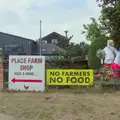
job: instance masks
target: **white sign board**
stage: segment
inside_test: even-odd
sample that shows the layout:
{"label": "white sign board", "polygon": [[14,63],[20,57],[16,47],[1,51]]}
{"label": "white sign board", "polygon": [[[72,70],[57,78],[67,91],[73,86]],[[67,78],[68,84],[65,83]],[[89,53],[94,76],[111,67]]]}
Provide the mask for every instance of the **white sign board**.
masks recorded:
{"label": "white sign board", "polygon": [[45,87],[45,57],[43,56],[23,56],[19,55],[21,56],[9,56],[9,83],[8,87],[9,85],[9,90],[13,90],[28,91],[44,91]]}

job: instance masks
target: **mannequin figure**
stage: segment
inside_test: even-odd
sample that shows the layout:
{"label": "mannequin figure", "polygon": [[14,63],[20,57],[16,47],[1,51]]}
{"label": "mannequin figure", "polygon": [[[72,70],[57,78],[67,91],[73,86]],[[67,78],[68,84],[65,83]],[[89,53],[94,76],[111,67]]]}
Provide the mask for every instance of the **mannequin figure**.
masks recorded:
{"label": "mannequin figure", "polygon": [[97,56],[101,59],[101,62],[104,66],[104,75],[105,79],[111,79],[111,75],[112,75],[111,71],[111,67],[117,54],[117,51],[115,47],[114,46],[114,41],[112,40],[108,40],[107,42],[107,46],[102,50],[99,49],[97,52]]}

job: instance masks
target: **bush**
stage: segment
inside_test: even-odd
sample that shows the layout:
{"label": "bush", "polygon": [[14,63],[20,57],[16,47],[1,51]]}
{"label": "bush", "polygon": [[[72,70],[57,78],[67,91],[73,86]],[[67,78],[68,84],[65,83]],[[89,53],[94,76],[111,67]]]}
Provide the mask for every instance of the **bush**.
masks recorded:
{"label": "bush", "polygon": [[96,55],[96,51],[99,49],[103,49],[106,45],[107,41],[108,38],[104,36],[102,36],[98,38],[92,42],[90,48],[89,47],[88,58],[88,66],[92,69],[99,69],[101,67],[101,63],[100,59],[98,59]]}

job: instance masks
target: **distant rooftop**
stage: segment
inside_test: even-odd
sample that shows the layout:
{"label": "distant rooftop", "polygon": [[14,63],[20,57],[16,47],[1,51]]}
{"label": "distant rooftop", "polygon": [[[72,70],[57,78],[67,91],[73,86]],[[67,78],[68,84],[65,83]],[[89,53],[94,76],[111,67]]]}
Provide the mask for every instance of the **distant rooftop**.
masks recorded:
{"label": "distant rooftop", "polygon": [[66,37],[56,32],[53,32],[49,34],[42,38],[42,40],[49,40],[59,38],[61,39],[62,37],[64,39]]}
{"label": "distant rooftop", "polygon": [[27,38],[22,37],[15,35],[10,34],[2,32],[0,32],[0,34],[2,34],[10,36],[19,38],[31,41],[35,41],[34,40]]}

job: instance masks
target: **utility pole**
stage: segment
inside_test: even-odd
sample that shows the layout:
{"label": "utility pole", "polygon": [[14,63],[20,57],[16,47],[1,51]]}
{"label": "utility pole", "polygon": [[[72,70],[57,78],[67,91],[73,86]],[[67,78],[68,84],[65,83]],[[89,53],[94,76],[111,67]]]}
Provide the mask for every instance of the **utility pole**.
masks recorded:
{"label": "utility pole", "polygon": [[40,51],[40,57],[42,54],[42,42],[41,38],[42,34],[41,36],[42,32],[42,23],[40,19],[40,37],[39,41]]}

